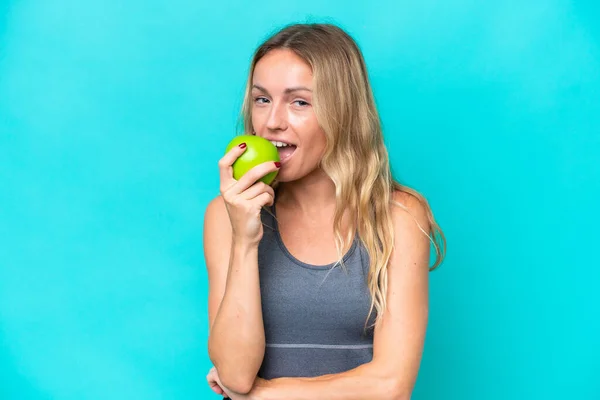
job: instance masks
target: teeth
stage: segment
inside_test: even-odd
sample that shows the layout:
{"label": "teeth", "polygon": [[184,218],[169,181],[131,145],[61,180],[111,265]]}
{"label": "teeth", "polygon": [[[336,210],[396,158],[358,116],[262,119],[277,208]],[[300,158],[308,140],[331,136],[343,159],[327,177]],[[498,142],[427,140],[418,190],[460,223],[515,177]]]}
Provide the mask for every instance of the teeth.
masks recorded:
{"label": "teeth", "polygon": [[285,143],[277,141],[271,141],[271,143],[272,143],[277,147],[285,147],[290,146],[286,143]]}

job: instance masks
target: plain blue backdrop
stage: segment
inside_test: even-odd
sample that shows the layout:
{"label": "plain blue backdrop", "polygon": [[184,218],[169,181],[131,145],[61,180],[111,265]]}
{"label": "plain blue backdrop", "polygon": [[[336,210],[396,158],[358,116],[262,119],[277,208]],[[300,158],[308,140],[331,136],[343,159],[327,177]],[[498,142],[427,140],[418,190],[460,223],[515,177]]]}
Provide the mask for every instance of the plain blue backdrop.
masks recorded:
{"label": "plain blue backdrop", "polygon": [[211,365],[207,355],[207,283],[202,246],[203,214],[208,201],[218,194],[217,162],[235,128],[251,53],[269,33],[289,22],[335,22],[350,31],[364,51],[380,110],[396,178],[425,194],[448,238],[447,262],[431,274],[431,314],[423,360],[413,399],[600,399],[599,246],[600,160],[600,13],[596,1],[357,1],[253,2],[231,1],[133,1],[0,0],[0,398],[9,400],[213,399],[204,378]]}

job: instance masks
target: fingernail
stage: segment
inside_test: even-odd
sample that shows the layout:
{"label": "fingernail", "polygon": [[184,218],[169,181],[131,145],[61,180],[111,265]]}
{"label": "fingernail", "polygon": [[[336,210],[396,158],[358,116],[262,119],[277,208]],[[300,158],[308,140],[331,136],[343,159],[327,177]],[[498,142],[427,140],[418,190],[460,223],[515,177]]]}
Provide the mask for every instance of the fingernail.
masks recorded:
{"label": "fingernail", "polygon": [[280,168],[281,164],[280,162],[275,162],[275,166],[278,168]]}
{"label": "fingernail", "polygon": [[238,145],[240,146],[239,147],[243,149],[244,148],[246,147],[246,143],[242,143]]}

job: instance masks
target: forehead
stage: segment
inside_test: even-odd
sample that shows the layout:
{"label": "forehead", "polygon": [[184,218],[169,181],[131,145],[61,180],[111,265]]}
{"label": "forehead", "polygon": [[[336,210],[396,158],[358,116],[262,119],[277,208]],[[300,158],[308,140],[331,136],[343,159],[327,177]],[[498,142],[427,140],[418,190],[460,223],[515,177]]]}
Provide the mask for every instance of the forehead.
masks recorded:
{"label": "forehead", "polygon": [[283,90],[288,87],[297,86],[305,86],[311,89],[313,76],[311,68],[305,61],[291,50],[283,49],[278,49],[271,51],[261,58],[256,65],[253,74],[253,84],[257,84],[270,90]]}

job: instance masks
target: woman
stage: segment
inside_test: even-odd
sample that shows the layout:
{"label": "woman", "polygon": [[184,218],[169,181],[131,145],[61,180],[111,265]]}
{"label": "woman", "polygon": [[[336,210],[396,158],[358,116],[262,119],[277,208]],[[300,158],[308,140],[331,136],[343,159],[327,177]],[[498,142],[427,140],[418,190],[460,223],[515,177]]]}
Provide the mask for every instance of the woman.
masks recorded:
{"label": "woman", "polygon": [[[409,399],[421,361],[428,314],[428,282],[430,243],[436,250],[435,268],[444,258],[445,240],[424,197],[393,180],[379,120],[363,57],[354,40],[340,28],[326,24],[297,24],[279,31],[258,48],[251,63],[243,109],[245,131],[268,139],[280,146],[281,163],[263,163],[236,181],[232,177],[232,164],[245,150],[243,144],[229,151],[219,162],[221,194],[208,205],[205,216],[204,247],[209,280],[209,354],[214,366],[206,378],[215,392],[237,399]],[[271,187],[256,181],[265,174],[278,170],[277,182]]]}

